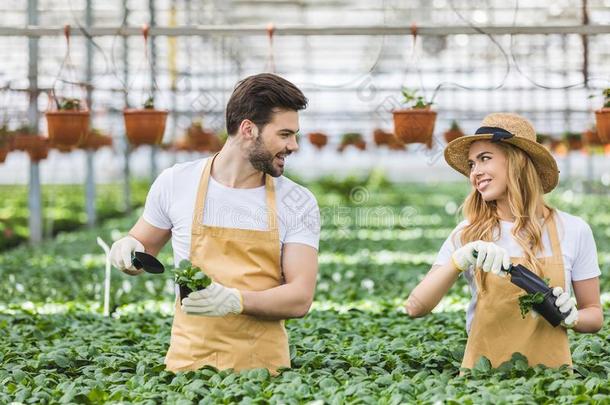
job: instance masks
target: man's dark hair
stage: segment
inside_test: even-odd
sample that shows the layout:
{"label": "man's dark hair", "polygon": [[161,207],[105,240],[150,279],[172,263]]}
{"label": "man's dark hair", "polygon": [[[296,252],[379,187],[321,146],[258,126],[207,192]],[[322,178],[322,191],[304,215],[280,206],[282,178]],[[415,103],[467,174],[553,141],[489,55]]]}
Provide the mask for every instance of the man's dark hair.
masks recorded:
{"label": "man's dark hair", "polygon": [[272,115],[275,109],[298,111],[305,109],[308,101],[302,92],[294,84],[276,74],[264,73],[250,76],[240,81],[236,86],[227,104],[226,111],[227,134],[232,135],[236,134],[242,121],[248,119],[255,123],[260,130],[272,120]]}

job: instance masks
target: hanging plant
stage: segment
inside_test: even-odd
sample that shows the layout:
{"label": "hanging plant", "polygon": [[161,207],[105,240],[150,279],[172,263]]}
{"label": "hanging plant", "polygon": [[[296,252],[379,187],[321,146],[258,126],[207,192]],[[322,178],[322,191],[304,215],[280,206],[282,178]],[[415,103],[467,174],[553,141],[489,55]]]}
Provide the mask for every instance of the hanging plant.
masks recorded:
{"label": "hanging plant", "polygon": [[308,139],[313,146],[317,149],[320,150],[324,148],[327,145],[328,141],[328,136],[325,134],[321,132],[312,132],[308,134]]}
{"label": "hanging plant", "polygon": [[47,122],[48,136],[50,143],[55,147],[62,151],[69,151],[81,143],[88,133],[89,127],[90,113],[85,102],[77,98],[69,97],[57,97],[55,90],[55,84],[60,77],[63,70],[64,66],[71,66],[70,57],[70,25],[65,25],[64,30],[67,45],[65,57],[59,72],[49,96],[49,106],[45,114]]}
{"label": "hanging plant", "polygon": [[124,109],[124,116],[126,135],[131,145],[135,147],[142,145],[159,145],[162,141],[165,129],[168,112],[163,110],[155,110],[152,97],[149,97],[143,105],[141,109]]}
{"label": "hanging plant", "polygon": [[582,134],[574,132],[565,132],[563,136],[565,141],[566,141],[568,148],[568,150],[573,151],[581,150],[583,147]]}
{"label": "hanging plant", "polygon": [[341,143],[338,148],[338,152],[343,152],[347,147],[351,145],[362,151],[366,149],[366,143],[363,138],[362,134],[353,132],[354,133],[346,133],[342,135]]}
{"label": "hanging plant", "polygon": [[445,132],[444,135],[445,141],[448,143],[460,137],[464,136],[464,134],[456,120],[453,120],[451,124],[451,125],[450,129]]}
{"label": "hanging plant", "polygon": [[604,103],[603,101],[603,107],[595,112],[596,119],[597,135],[602,144],[606,144],[610,143],[610,87],[603,90]]}
{"label": "hanging plant", "polygon": [[[129,142],[133,147],[144,145],[157,145],[161,144],[165,130],[168,111],[155,109],[154,97],[151,93],[143,104],[141,108],[135,109],[126,108],[124,111],[124,116],[126,135]],[[145,56],[146,62],[150,65],[148,53],[148,37],[149,29],[148,25],[144,25],[142,29],[143,38],[144,38]],[[153,86],[157,89],[156,83],[153,79]]]}
{"label": "hanging plant", "polygon": [[97,151],[103,147],[111,147],[113,144],[113,140],[111,136],[105,134],[100,130],[95,128],[90,130],[87,136],[83,142],[79,146],[81,149]]}
{"label": "hanging plant", "polygon": [[416,90],[411,90],[407,88],[403,88],[402,93],[406,107],[402,109],[393,110],[393,117],[396,136],[405,144],[414,143],[425,143],[430,149],[432,145],[432,139],[437,113],[431,110],[432,101],[428,101],[422,96],[418,96]]}
{"label": "hanging plant", "polygon": [[24,125],[13,131],[12,142],[12,150],[23,151],[28,153],[33,161],[38,161],[44,159],[48,156],[49,146],[49,139],[40,135],[30,127],[26,125]]}
{"label": "hanging plant", "polygon": [[374,143],[378,146],[383,146],[385,145],[390,146],[390,145],[395,138],[394,134],[390,132],[385,131],[381,129],[378,128],[373,131],[373,137]]}
{"label": "hanging plant", "polygon": [[8,129],[6,125],[2,125],[0,128],[0,163],[3,163],[5,161],[8,154],[12,148],[12,143],[13,135]]}

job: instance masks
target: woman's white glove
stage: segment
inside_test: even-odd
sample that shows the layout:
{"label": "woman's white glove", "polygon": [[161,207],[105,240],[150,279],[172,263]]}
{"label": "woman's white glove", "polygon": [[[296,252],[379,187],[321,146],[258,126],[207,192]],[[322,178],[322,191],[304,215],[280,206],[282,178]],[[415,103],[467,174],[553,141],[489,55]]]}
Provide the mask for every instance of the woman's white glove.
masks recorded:
{"label": "woman's white glove", "polygon": [[182,300],[182,304],[181,309],[188,314],[215,317],[222,317],[231,314],[240,314],[243,310],[243,301],[241,293],[236,288],[229,288],[213,281],[209,286],[204,289],[192,292],[188,296]]}
{"label": "woman's white glove", "polygon": [[486,272],[491,272],[502,277],[506,275],[501,269],[508,269],[511,265],[509,253],[503,248],[492,242],[478,241],[471,242],[458,249],[453,253],[452,258],[455,267],[461,272],[465,270],[471,265],[475,265],[475,268],[481,268]]}
{"label": "woman's white glove", "polygon": [[110,260],[112,265],[128,275],[137,275],[143,272],[143,269],[136,269],[132,264],[132,254],[135,252],[145,252],[145,249],[141,242],[129,235],[122,238],[113,243],[110,252]]}
{"label": "woman's white glove", "polygon": [[571,297],[568,292],[564,292],[561,287],[555,287],[552,292],[555,297],[557,297],[555,304],[559,309],[560,313],[568,313],[567,317],[560,324],[566,328],[574,328],[578,321],[578,310],[576,306],[577,304],[575,298]]}

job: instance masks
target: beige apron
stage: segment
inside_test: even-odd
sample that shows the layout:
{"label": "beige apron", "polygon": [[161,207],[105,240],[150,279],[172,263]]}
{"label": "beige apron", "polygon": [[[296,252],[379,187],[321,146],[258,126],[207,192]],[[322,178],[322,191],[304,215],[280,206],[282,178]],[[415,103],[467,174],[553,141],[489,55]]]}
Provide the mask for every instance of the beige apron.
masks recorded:
{"label": "beige apron", "polygon": [[[283,321],[262,319],[246,315],[230,315],[223,317],[207,317],[183,313],[177,298],[169,348],[165,361],[168,371],[196,370],[207,364],[221,370],[232,368],[236,371],[255,368],[266,368],[275,375],[279,367],[290,367],[288,340]],[[208,160],[200,181],[194,212],[191,237],[190,259],[193,264],[201,268],[215,281],[225,286],[241,290],[260,291],[279,286],[282,282],[280,256],[280,243],[276,211],[276,202],[273,178],[265,174],[265,183],[269,230],[265,231],[217,227],[203,225],[203,210],[214,156]]]}
{"label": "beige apron", "polygon": [[[511,359],[512,353],[519,352],[527,357],[530,366],[541,364],[551,367],[559,367],[564,364],[572,365],[571,357],[566,329],[560,326],[553,328],[541,315],[535,319],[528,314],[523,320],[520,313],[518,298],[524,291],[510,282],[508,277],[503,278],[492,275],[485,275],[480,272],[475,276],[477,286],[477,301],[474,315],[466,346],[462,367],[473,368],[482,356],[487,357],[494,368]],[[554,213],[549,220],[547,227],[553,256],[540,259],[543,278],[550,278],[550,286],[560,286],[564,288],[565,282],[564,267]],[[524,258],[511,258],[512,263],[523,264]]]}

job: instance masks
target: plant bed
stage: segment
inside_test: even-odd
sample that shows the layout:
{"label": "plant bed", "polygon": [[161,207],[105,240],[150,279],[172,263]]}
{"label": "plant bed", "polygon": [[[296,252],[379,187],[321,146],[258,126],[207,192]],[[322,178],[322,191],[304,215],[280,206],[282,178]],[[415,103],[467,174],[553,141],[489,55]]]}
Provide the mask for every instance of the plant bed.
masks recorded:
{"label": "plant bed", "polygon": [[450,129],[445,132],[444,135],[445,141],[448,143],[465,135],[464,134],[464,133],[459,126],[457,122],[458,121],[453,120]]}
{"label": "plant bed", "polygon": [[604,100],[603,107],[595,112],[596,119],[597,135],[601,142],[605,144],[610,143],[610,88],[606,88],[603,92]]}
{"label": "plant bed", "polygon": [[90,113],[87,107],[83,105],[79,99],[71,98],[63,98],[57,99],[53,95],[50,109],[45,114],[48,130],[48,137],[52,145],[63,151],[67,151],[69,148],[76,147],[87,135],[89,128]]}
{"label": "plant bed", "polygon": [[188,260],[182,260],[177,268],[173,269],[174,279],[179,288],[180,294],[180,302],[192,292],[204,289],[210,285],[212,281],[199,267],[195,266]]}
{"label": "plant bed", "polygon": [[409,107],[392,111],[396,136],[405,144],[414,143],[425,143],[430,149],[432,146],[433,135],[437,112],[430,110],[432,102],[426,100],[421,96],[417,96],[416,92],[405,88],[402,92],[404,99],[404,103]]}
{"label": "plant bed", "polygon": [[144,104],[142,109],[124,109],[124,118],[126,135],[130,144],[135,147],[142,145],[159,145],[162,141],[165,129],[168,112],[164,110],[159,110],[155,109],[152,98],[149,98]]}

